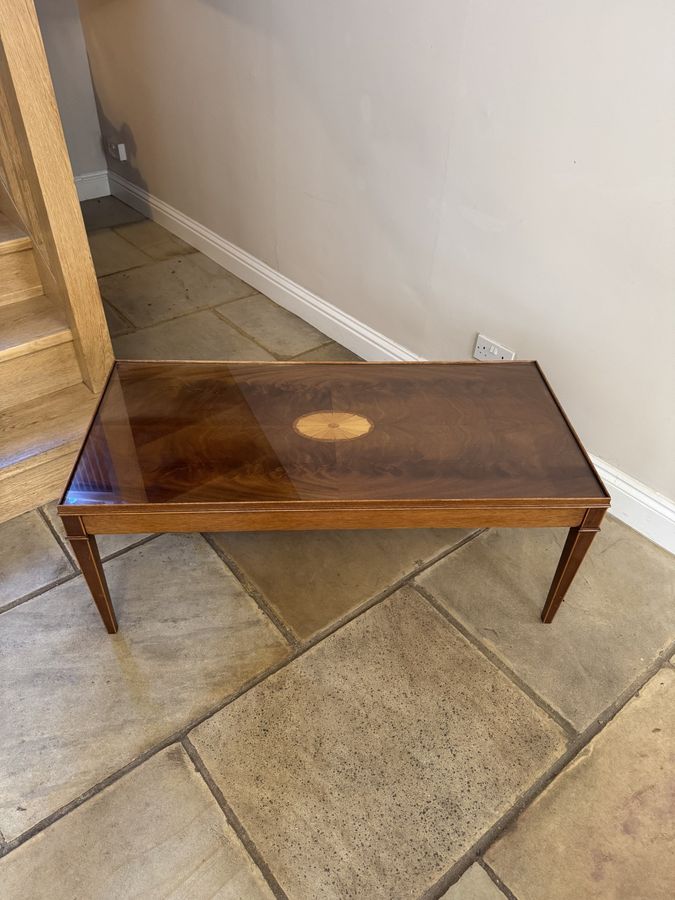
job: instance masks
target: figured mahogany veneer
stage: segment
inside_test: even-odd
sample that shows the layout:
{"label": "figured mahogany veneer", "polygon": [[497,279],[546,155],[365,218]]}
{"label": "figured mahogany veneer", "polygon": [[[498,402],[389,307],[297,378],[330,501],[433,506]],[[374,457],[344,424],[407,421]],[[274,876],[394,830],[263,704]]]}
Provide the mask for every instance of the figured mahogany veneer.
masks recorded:
{"label": "figured mahogany veneer", "polygon": [[377,363],[120,361],[114,365],[58,510],[107,629],[115,633],[117,625],[93,535],[100,533],[344,529],[432,527],[571,527],[541,619],[550,623],[610,503],[609,496],[536,362]]}

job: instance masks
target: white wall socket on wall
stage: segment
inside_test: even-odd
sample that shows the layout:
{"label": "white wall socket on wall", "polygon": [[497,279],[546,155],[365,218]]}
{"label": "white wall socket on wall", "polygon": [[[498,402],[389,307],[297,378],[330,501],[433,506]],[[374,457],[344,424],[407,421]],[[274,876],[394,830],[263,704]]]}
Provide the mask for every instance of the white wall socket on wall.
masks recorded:
{"label": "white wall socket on wall", "polygon": [[479,333],[476,339],[473,355],[475,359],[483,361],[491,361],[514,360],[516,355],[515,352],[504,346]]}
{"label": "white wall socket on wall", "polygon": [[126,147],[124,143],[117,143],[110,140],[107,145],[108,152],[112,157],[121,161],[127,161],[127,156]]}

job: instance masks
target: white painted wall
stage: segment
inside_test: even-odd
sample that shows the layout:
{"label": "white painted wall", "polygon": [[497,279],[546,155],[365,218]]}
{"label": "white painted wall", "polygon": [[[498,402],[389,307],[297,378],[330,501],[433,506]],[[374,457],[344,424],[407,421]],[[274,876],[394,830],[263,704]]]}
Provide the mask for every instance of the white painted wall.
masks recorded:
{"label": "white painted wall", "polygon": [[130,165],[110,164],[118,173],[355,317],[426,358],[468,358],[477,329],[514,348],[521,358],[539,358],[590,451],[656,490],[675,498],[675,354],[671,348],[675,330],[675,8],[670,0],[416,0],[342,0],[341,4],[308,0],[196,0],[188,5],[175,0],[81,0],[82,17],[97,91],[109,131],[123,135],[132,149]]}
{"label": "white painted wall", "polygon": [[101,143],[101,135],[82,29],[76,0],[35,0],[36,8],[73,171],[76,177],[105,170],[107,166]]}

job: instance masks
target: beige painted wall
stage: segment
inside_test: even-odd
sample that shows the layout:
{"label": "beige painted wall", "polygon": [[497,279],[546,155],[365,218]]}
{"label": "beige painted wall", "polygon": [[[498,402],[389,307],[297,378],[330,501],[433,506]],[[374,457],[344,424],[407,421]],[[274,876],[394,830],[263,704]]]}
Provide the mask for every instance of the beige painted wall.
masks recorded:
{"label": "beige painted wall", "polygon": [[591,451],[655,489],[675,498],[675,352],[675,208],[675,25],[671,0],[511,0],[398,0],[330,3],[313,0],[197,0],[187,5],[174,0],[80,0],[96,88],[107,120],[133,144],[132,166],[118,166],[121,174],[379,331],[427,358],[468,358],[478,330],[541,362]]}
{"label": "beige painted wall", "polygon": [[76,0],[35,0],[35,3],[72,167],[75,176],[105,170],[107,166],[101,143],[101,135],[81,24]]}

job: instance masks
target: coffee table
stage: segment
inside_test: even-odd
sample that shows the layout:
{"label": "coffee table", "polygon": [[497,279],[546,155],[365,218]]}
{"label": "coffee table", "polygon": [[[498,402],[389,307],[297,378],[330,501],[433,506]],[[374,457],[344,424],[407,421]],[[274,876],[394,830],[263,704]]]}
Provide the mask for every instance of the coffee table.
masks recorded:
{"label": "coffee table", "polygon": [[109,634],[119,629],[94,536],[98,534],[168,532],[469,527],[569,527],[569,532],[540,618],[550,624],[611,502],[608,494],[537,363],[520,361],[496,363],[450,362],[366,363],[158,361],[119,361],[114,364],[58,509],[75,555]]}

